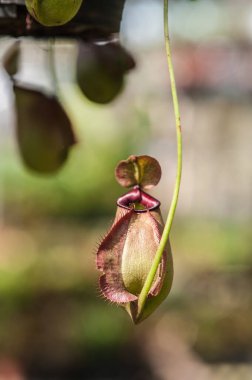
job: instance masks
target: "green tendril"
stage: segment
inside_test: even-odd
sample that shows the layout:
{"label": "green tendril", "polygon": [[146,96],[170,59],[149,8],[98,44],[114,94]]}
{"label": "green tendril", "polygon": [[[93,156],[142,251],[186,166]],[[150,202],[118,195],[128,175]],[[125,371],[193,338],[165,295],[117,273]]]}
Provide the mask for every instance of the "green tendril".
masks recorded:
{"label": "green tendril", "polygon": [[149,272],[144,285],[138,299],[138,317],[139,319],[144,309],[145,304],[156,274],[159,265],[164,251],[167,244],[178,201],[179,192],[181,180],[182,168],[182,142],[181,123],[178,99],[175,78],[174,71],[171,54],[171,50],[169,33],[168,20],[168,0],[164,0],[164,32],[166,51],[172,98],[175,117],[176,130],[177,140],[177,171],[173,194],[171,204],[165,225],[161,240],[152,264],[152,266]]}

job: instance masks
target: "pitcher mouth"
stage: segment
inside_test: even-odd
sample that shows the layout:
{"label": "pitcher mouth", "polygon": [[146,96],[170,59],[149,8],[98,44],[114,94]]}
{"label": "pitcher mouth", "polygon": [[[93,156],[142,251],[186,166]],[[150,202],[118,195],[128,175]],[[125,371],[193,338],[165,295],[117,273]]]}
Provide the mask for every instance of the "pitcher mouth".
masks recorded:
{"label": "pitcher mouth", "polygon": [[160,201],[141,190],[139,186],[135,186],[134,188],[122,196],[118,198],[117,203],[118,206],[129,210],[133,210],[138,213],[141,213],[149,211],[154,210],[160,207]]}

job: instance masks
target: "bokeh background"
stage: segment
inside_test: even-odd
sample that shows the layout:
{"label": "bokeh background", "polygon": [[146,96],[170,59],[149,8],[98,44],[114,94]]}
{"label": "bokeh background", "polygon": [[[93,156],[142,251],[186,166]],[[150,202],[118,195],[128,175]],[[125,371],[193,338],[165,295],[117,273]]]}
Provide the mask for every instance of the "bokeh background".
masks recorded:
{"label": "bokeh background", "polygon": [[[73,120],[79,139],[63,169],[55,176],[45,177],[34,174],[24,166],[19,156],[14,130],[15,118],[11,85],[4,71],[0,70],[0,380],[42,379],[139,380],[252,380],[252,232],[252,172],[251,167],[252,125],[252,8],[249,1],[220,0],[174,1],[170,4],[170,21],[175,69],[180,97],[184,142],[184,171],[178,210],[171,235],[175,270],[174,284],[170,296],[154,315],[135,328],[124,311],[103,300],[98,289],[98,274],[95,269],[95,248],[113,219],[116,199],[124,192],[115,181],[113,172],[118,160],[125,159],[131,154],[151,154],[160,161],[163,172],[162,180],[152,194],[161,199],[164,217],[169,209],[176,169],[176,140],[163,38],[162,2],[153,0],[127,0],[124,13],[121,35],[122,42],[135,57],[138,66],[129,76],[123,92],[111,105],[99,106],[86,100],[73,82],[76,52],[76,44],[61,40],[57,45],[57,73],[60,80],[61,98]],[[51,87],[46,54],[46,42],[36,43],[30,39],[23,41],[20,78]],[[13,42],[6,38],[0,40],[0,57]]]}

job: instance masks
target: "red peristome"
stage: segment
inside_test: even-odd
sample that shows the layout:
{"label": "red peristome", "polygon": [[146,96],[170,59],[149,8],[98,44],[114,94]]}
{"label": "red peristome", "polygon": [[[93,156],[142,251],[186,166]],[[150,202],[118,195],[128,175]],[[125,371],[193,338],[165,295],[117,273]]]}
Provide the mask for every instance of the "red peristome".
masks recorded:
{"label": "red peristome", "polygon": [[142,213],[140,212],[145,212],[148,210],[150,211],[156,209],[160,207],[160,203],[158,200],[141,190],[139,186],[135,186],[133,189],[122,196],[117,200],[117,205],[124,208],[129,210],[133,208],[134,203],[138,203],[142,205],[144,208],[143,210],[135,210],[135,212]]}

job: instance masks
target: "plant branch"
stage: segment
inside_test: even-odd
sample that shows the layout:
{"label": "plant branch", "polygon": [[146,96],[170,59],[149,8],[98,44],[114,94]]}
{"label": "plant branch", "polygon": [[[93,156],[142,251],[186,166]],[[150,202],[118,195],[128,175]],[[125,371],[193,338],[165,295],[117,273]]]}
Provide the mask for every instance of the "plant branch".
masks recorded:
{"label": "plant branch", "polygon": [[171,204],[165,225],[161,240],[155,256],[153,262],[153,263],[142,290],[139,296],[138,303],[138,319],[142,313],[149,293],[156,275],[157,271],[159,265],[164,251],[168,242],[169,236],[177,205],[181,180],[182,170],[182,142],[181,123],[179,105],[177,93],[176,84],[173,65],[172,61],[170,41],[169,33],[168,20],[168,0],[164,0],[164,32],[166,51],[169,74],[170,80],[171,92],[172,96],[175,119],[177,142],[177,171],[173,194]]}
{"label": "plant branch", "polygon": [[48,50],[49,66],[51,77],[52,84],[55,95],[57,96],[59,92],[58,83],[57,73],[56,69],[55,56],[55,39],[51,38],[48,41]]}

